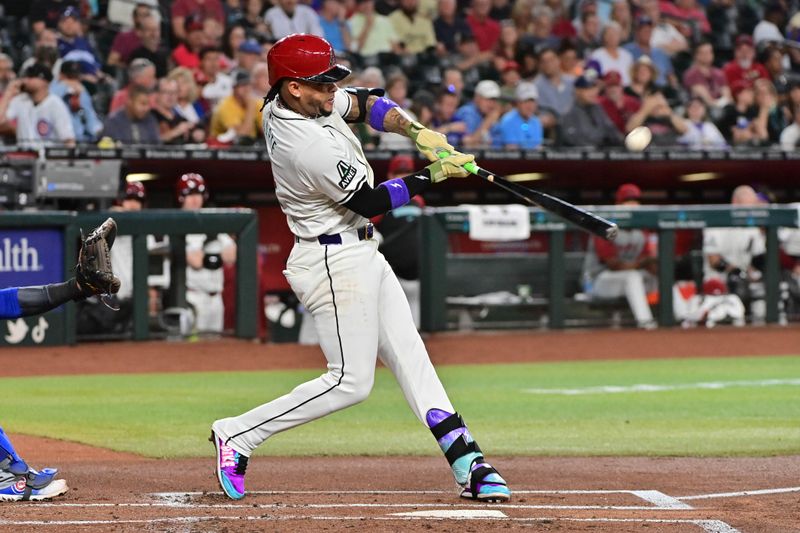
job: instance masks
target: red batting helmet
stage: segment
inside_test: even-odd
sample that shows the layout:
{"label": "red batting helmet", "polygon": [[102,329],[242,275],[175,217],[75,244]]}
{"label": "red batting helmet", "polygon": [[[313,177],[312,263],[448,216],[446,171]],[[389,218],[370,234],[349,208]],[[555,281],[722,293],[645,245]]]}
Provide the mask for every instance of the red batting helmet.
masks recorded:
{"label": "red batting helmet", "polygon": [[335,83],[347,77],[351,72],[347,67],[337,64],[333,48],[325,39],[314,35],[306,34],[293,34],[280,39],[268,52],[268,64],[269,82],[272,87],[278,87],[281,80],[287,78],[292,78],[321,83]]}
{"label": "red batting helmet", "polygon": [[144,202],[146,198],[146,191],[144,185],[139,181],[131,181],[126,183],[126,186],[124,195],[124,199],[134,199],[139,201]]}
{"label": "red batting helmet", "polygon": [[207,199],[208,193],[203,176],[197,173],[186,173],[181,176],[178,181],[176,187],[177,198],[180,204],[182,203],[185,196],[192,194],[202,194],[205,200]]}

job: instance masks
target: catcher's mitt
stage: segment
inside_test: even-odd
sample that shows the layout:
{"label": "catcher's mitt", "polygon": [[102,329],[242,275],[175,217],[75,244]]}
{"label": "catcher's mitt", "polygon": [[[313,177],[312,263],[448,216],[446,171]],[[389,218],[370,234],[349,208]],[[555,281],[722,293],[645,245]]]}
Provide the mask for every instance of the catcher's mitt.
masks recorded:
{"label": "catcher's mitt", "polygon": [[85,239],[81,231],[82,244],[76,268],[76,280],[83,292],[88,295],[114,294],[118,292],[120,287],[120,280],[114,276],[111,263],[110,250],[113,245],[116,235],[117,227],[115,221],[109,217],[104,223],[96,228]]}

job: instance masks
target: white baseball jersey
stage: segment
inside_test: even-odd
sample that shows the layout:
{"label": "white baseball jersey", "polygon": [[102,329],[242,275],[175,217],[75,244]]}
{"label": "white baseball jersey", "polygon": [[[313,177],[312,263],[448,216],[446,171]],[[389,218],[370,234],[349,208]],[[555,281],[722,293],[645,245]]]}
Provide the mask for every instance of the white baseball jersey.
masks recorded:
{"label": "white baseball jersey", "polygon": [[[224,284],[224,273],[222,268],[211,270],[205,268],[195,269],[187,266],[186,273],[186,283],[187,289],[199,291],[207,293],[217,293],[222,292]],[[221,254],[223,250],[234,244],[230,236],[226,234],[218,234],[214,240],[207,240],[206,234],[188,234],[186,237],[186,252],[202,250],[206,253]]]}
{"label": "white baseball jersey", "polygon": [[34,146],[48,145],[75,138],[71,117],[65,103],[55,95],[50,94],[36,106],[28,94],[23,93],[14,97],[9,104],[6,115],[9,120],[17,119],[16,134],[18,144],[24,146],[36,145]]}
{"label": "white baseball jersey", "polygon": [[308,240],[324,234],[334,234],[366,225],[368,220],[343,206],[364,183],[374,184],[374,175],[359,141],[342,118],[351,110],[350,97],[343,89],[335,94],[333,113],[329,117],[308,118],[282,106],[276,97],[264,108],[263,125],[276,186],[276,194],[292,234]]}
{"label": "white baseball jersey", "polygon": [[759,228],[708,228],[703,231],[704,273],[705,277],[721,277],[720,273],[711,268],[707,258],[709,254],[719,254],[729,265],[745,270],[750,266],[753,257],[765,253],[766,245],[764,236]]}

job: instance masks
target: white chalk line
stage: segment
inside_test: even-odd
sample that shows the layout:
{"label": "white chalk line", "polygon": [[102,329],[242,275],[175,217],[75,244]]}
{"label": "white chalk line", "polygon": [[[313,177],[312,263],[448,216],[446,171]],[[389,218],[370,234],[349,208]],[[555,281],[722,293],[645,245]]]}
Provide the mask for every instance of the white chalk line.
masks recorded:
{"label": "white chalk line", "polygon": [[774,379],[704,382],[666,385],[644,384],[637,384],[624,386],[616,385],[610,385],[565,389],[533,388],[522,389],[523,393],[546,395],[565,395],[610,394],[647,392],[658,392],[701,389],[710,390],[718,390],[735,387],[754,387],[791,386],[800,386],[800,378],[792,379]]}
{"label": "white chalk line", "polygon": [[175,522],[180,523],[195,523],[215,521],[281,521],[304,520],[329,521],[364,521],[368,520],[385,521],[409,521],[432,520],[437,521],[458,520],[518,522],[557,522],[614,523],[679,524],[695,525],[710,533],[740,533],[734,528],[720,520],[625,518],[584,518],[562,517],[507,517],[503,518],[487,517],[427,517],[405,516],[299,516],[258,516],[178,517],[145,519],[85,520],[6,520],[0,519],[0,526],[78,526],[128,524],[151,524]]}
{"label": "white chalk line", "polygon": [[[402,503],[337,503],[323,504],[309,503],[291,504],[287,503],[267,504],[242,503],[218,504],[191,503],[185,502],[127,503],[43,503],[37,502],[36,507],[67,508],[163,508],[186,509],[345,509],[368,508],[462,508],[466,504],[444,503],[422,503],[418,502]],[[562,510],[613,510],[636,511],[674,511],[692,509],[688,506],[678,507],[625,506],[607,505],[542,505],[501,503],[503,504],[488,504],[481,504],[486,508],[509,509]]]}
{"label": "white chalk line", "polygon": [[688,500],[711,499],[722,498],[741,497],[763,495],[781,494],[785,493],[800,492],[800,487],[788,487],[786,488],[779,488],[769,489],[753,490],[734,492],[693,495],[687,496],[680,496],[674,498],[677,500]]}

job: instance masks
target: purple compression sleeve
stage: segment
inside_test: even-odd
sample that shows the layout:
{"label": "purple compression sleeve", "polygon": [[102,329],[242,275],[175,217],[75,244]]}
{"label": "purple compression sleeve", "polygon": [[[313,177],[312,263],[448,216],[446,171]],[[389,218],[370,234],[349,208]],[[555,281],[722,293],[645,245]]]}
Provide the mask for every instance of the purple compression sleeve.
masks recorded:
{"label": "purple compression sleeve", "polygon": [[392,109],[399,107],[397,103],[385,97],[382,97],[377,99],[377,100],[373,105],[370,112],[369,121],[370,126],[377,131],[386,131],[384,127],[384,119],[387,113]]}
{"label": "purple compression sleeve", "polygon": [[392,210],[408,203],[410,199],[409,191],[406,184],[402,178],[394,178],[396,179],[389,180],[379,185],[381,187],[385,187],[389,193]]}

